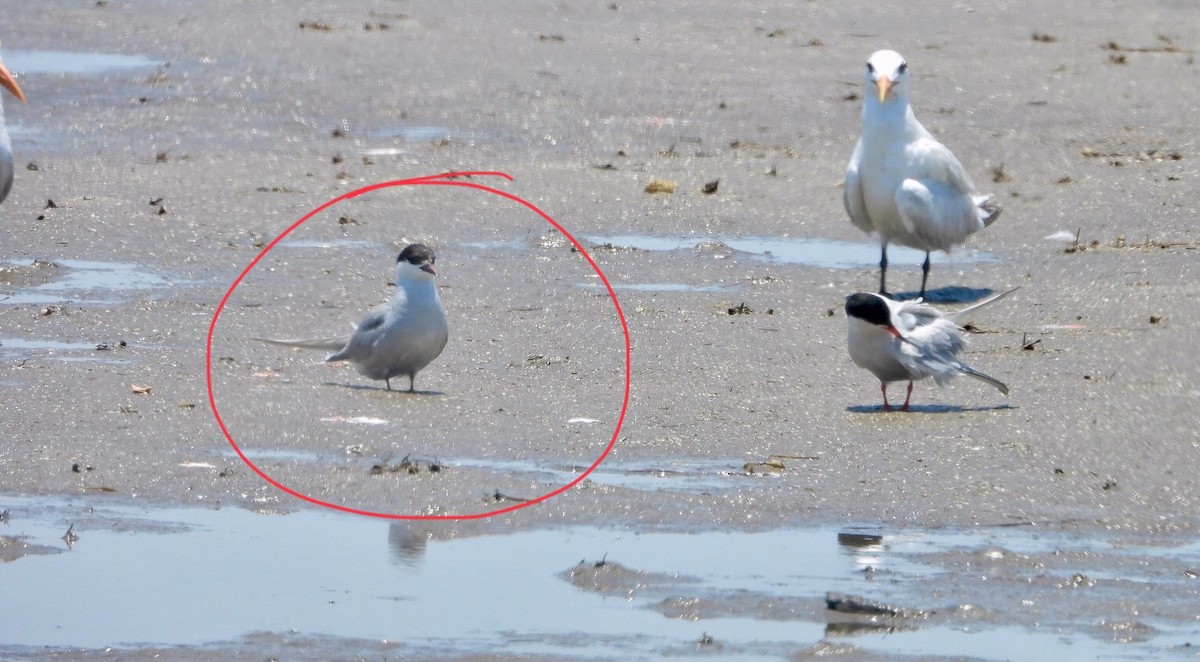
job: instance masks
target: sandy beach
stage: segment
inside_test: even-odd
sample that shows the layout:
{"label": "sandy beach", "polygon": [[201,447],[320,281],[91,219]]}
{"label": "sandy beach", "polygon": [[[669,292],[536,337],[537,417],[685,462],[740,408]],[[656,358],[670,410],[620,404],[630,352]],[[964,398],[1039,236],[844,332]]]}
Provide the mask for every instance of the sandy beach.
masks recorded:
{"label": "sandy beach", "polygon": [[[1196,643],[1200,452],[1197,373],[1200,307],[1196,108],[1200,107],[1200,8],[1170,2],[881,6],[864,3],[713,3],[676,8],[628,2],[439,4],[368,0],[341,3],[109,2],[6,3],[2,53],[29,100],[3,99],[18,165],[14,189],[1,207],[0,376],[9,441],[0,446],[1,492],[29,509],[232,507],[286,518],[321,509],[273,487],[239,459],[217,423],[208,390],[230,435],[265,474],[312,499],[384,515],[483,514],[546,494],[577,478],[611,445],[626,391],[624,316],[631,355],[629,403],[611,451],[595,475],[557,497],[489,520],[418,523],[431,542],[596,526],[637,533],[768,533],[795,528],[936,532],[1029,532],[1134,549],[1164,570],[1160,583],[1118,582],[1103,593],[1049,591],[1040,608],[1060,614],[1091,604],[1074,631],[1136,621]],[[915,113],[1004,207],[1003,218],[950,255],[933,254],[933,294],[1020,291],[974,316],[966,361],[1008,383],[1010,397],[971,380],[915,386],[912,412],[881,412],[878,382],[846,356],[844,296],[878,286],[877,241],[852,227],[841,204],[841,177],[859,131],[863,61],[884,46],[906,54]],[[418,394],[391,392],[352,371],[253,338],[338,335],[390,294],[396,252],[414,240],[433,246],[452,334],[446,351],[417,377]],[[614,288],[615,301],[570,239],[523,205],[474,187],[409,186],[373,191],[324,210],[268,251],[213,317],[235,279],[272,241],[317,205],[369,184],[463,170],[507,173],[450,180],[488,186],[536,204],[584,248]],[[513,650],[378,648],[356,648],[365,659],[684,659],[697,651]],[[293,631],[280,650],[275,639],[168,649],[182,659],[246,652],[321,660],[346,654],[327,631]],[[841,659],[1011,659],[991,646],[969,643],[949,654],[848,647]],[[92,659],[104,646],[38,647],[0,635],[0,655]],[[1133,650],[1095,633],[1115,653],[1187,658],[1190,649],[1133,636]],[[919,261],[896,253],[888,284],[905,293],[920,286]],[[939,605],[966,604],[954,590],[927,586],[900,597]],[[1039,621],[1016,608],[991,610],[989,625],[1034,629]],[[764,659],[810,659],[822,644],[799,637],[792,649],[760,652]],[[979,603],[998,597],[965,578],[975,570],[939,561]],[[722,596],[716,610],[768,622],[781,618]],[[997,569],[1016,603],[1029,562]],[[800,621],[826,623],[819,597],[790,612]],[[110,642],[131,658],[149,657],[171,642],[128,646]],[[1095,574],[1122,578],[1123,566],[1099,553]],[[733,644],[704,656],[757,659]],[[652,179],[676,181],[674,193],[645,193]],[[661,607],[662,616],[704,623],[704,609],[688,617]],[[663,601],[684,589],[664,580]]]}

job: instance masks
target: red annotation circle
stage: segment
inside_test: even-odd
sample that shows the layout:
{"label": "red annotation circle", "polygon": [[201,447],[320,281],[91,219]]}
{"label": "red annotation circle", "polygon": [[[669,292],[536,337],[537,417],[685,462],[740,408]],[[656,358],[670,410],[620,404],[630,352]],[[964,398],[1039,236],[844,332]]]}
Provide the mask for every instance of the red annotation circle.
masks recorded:
{"label": "red annotation circle", "polygon": [[[209,400],[213,415],[222,432],[242,461],[263,479],[280,490],[305,501],[335,510],[373,517],[401,520],[453,520],[478,519],[511,512],[542,502],[565,492],[581,482],[602,463],[614,446],[624,421],[629,401],[631,381],[631,350],[629,329],[617,297],[606,276],[583,246],[555,220],[533,204],[513,194],[471,181],[460,181],[460,178],[494,176],[514,181],[507,173],[492,171],[472,171],[468,172],[455,172],[372,184],[341,195],[317,207],[291,225],[269,243],[242,271],[232,283],[218,305],[209,326],[206,345],[206,378]],[[358,509],[317,499],[290,488],[274,479],[254,464],[243,452],[222,420],[215,397],[212,372],[212,344],[217,323],[228,301],[243,280],[267,254],[289,234],[319,213],[340,202],[377,190],[393,187],[414,185],[447,186],[477,189],[515,202],[534,212],[566,237],[592,268],[604,285],[612,302],[624,336],[624,392],[618,418],[610,440],[598,458],[583,472],[572,481],[544,495],[513,505],[487,512],[456,515],[425,515],[389,513]]]}

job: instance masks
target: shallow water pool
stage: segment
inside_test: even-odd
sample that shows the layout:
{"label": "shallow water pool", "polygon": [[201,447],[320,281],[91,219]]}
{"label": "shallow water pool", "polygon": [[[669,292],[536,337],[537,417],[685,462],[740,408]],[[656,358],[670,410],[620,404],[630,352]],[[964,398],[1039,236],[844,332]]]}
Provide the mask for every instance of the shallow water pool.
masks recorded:
{"label": "shallow water pool", "polygon": [[[702,659],[781,660],[800,653],[847,646],[891,657],[943,655],[992,660],[1192,659],[1190,641],[1200,641],[1200,629],[1185,613],[1178,622],[1140,623],[1141,637],[1113,639],[1095,620],[1058,609],[1053,618],[1025,619],[1020,604],[1009,604],[1008,588],[1030,582],[1018,575],[990,600],[986,589],[962,587],[972,602],[959,602],[955,588],[972,579],[952,559],[1024,558],[1067,548],[1094,555],[1140,555],[1144,550],[1120,550],[1107,543],[1006,528],[983,531],[889,532],[867,527],[784,528],[759,532],[659,532],[597,526],[514,530],[497,521],[455,529],[436,523],[391,522],[318,511],[266,515],[238,508],[148,508],[125,502],[0,496],[2,547],[0,653],[20,654],[62,648],[235,647],[243,653],[267,632],[337,642],[389,642],[404,653],[429,657],[453,654],[551,655],[563,659]],[[831,612],[824,604],[829,591],[905,606],[914,614],[901,618]],[[1170,557],[1200,564],[1200,545],[1172,548]],[[1135,579],[1143,584],[1155,581],[1152,570]],[[927,589],[930,581],[942,584],[941,594]],[[992,570],[1000,589],[1001,569]]]}

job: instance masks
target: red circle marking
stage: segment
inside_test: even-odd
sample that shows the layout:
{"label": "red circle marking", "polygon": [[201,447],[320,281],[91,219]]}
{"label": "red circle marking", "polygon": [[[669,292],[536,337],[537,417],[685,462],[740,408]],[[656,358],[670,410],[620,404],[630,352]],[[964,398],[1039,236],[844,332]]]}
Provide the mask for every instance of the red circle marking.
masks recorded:
{"label": "red circle marking", "polygon": [[[628,325],[616,295],[608,279],[584,247],[554,219],[533,204],[513,194],[473,182],[456,180],[456,178],[494,176],[514,181],[507,173],[495,171],[449,172],[448,173],[372,184],[343,194],[317,207],[291,225],[267,245],[242,271],[233,282],[216,308],[208,330],[205,357],[207,390],[213,415],[220,429],[241,460],[263,479],[278,489],[305,501],[339,511],[387,519],[436,520],[440,519],[455,520],[479,519],[511,512],[542,502],[565,492],[582,481],[603,462],[614,446],[624,421],[629,402],[631,382],[631,346]],[[220,416],[215,397],[212,374],[212,346],[215,329],[220,316],[232,294],[254,267],[286,236],[320,212],[338,203],[376,190],[404,185],[425,185],[452,186],[476,189],[502,197],[526,207],[534,212],[564,235],[584,258],[603,283],[611,299],[620,322],[624,337],[625,367],[624,392],[619,416],[611,438],[601,455],[580,475],[570,482],[544,495],[507,507],[481,513],[454,515],[427,515],[387,513],[354,508],[317,499],[292,489],[275,480],[250,461],[237,444]]]}

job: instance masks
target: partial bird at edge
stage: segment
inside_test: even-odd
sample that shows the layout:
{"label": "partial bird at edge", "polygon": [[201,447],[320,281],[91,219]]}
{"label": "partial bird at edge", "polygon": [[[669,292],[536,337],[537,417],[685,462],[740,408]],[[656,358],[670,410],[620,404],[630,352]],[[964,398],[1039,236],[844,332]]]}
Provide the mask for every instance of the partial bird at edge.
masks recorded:
{"label": "partial bird at edge", "polygon": [[[4,201],[11,190],[14,179],[14,161],[11,140],[4,121],[3,105],[0,101],[0,202]],[[7,67],[0,60],[0,86],[9,92],[21,102],[26,102],[24,93]]]}

